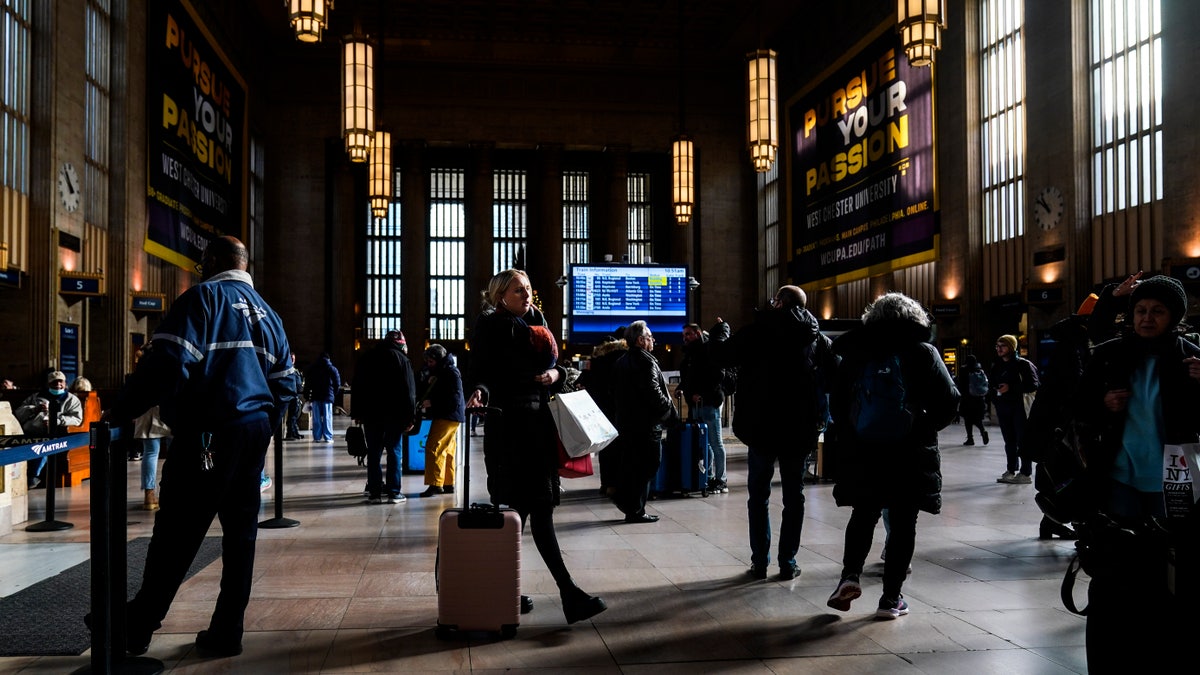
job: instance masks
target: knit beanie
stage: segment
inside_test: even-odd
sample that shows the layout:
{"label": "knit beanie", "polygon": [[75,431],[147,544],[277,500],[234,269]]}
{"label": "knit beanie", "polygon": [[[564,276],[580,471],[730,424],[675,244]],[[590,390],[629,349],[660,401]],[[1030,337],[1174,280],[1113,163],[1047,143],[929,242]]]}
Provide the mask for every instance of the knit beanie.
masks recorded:
{"label": "knit beanie", "polygon": [[997,342],[1001,342],[1007,344],[1011,351],[1015,353],[1017,352],[1018,345],[1018,341],[1015,336],[1006,334],[999,337]]}
{"label": "knit beanie", "polygon": [[1134,289],[1130,297],[1130,308],[1132,309],[1140,300],[1147,299],[1157,300],[1166,306],[1171,315],[1173,325],[1177,324],[1185,317],[1188,303],[1186,292],[1180,282],[1173,278],[1160,275],[1141,280]]}

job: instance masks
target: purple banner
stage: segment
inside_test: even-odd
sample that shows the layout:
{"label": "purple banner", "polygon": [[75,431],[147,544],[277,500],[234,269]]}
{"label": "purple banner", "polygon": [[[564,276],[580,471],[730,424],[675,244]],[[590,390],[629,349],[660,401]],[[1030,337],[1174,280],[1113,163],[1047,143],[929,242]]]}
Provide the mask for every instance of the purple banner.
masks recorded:
{"label": "purple banner", "polygon": [[789,242],[792,254],[788,272],[796,283],[849,281],[937,259],[940,227],[935,208],[932,69],[912,68],[904,54],[893,26],[882,26],[857,52],[847,55],[831,74],[804,90],[789,103],[788,114],[791,166]]}
{"label": "purple banner", "polygon": [[225,234],[244,238],[247,150],[247,93],[244,81],[185,0],[155,0],[147,4],[147,110],[148,154],[147,179],[148,229],[144,250],[186,269],[192,269],[209,240]]}

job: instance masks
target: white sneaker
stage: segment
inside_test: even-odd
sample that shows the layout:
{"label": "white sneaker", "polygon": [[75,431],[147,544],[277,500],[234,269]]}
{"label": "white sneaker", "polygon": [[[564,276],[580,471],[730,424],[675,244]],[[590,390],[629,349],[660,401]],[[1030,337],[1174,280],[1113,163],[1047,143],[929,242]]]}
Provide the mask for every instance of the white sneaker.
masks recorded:
{"label": "white sneaker", "polygon": [[902,595],[898,599],[892,601],[885,598],[881,598],[875,617],[881,619],[894,620],[909,613],[909,608]]}
{"label": "white sneaker", "polygon": [[1016,476],[1015,472],[1007,471],[999,477],[996,481],[998,483],[1012,483],[1015,476]]}

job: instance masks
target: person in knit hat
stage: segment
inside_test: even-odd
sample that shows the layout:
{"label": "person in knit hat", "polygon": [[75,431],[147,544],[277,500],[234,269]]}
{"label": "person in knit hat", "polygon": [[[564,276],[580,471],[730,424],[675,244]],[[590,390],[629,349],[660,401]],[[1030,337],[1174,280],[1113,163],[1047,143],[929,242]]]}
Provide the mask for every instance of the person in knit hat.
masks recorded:
{"label": "person in knit hat", "polygon": [[[1084,372],[1075,399],[1075,412],[1092,500],[1092,512],[1100,511],[1115,526],[1090,528],[1091,571],[1103,568],[1104,574],[1093,574],[1089,589],[1086,651],[1090,668],[1112,662],[1132,644],[1184,644],[1194,637],[1194,609],[1200,601],[1200,513],[1186,472],[1172,467],[1193,466],[1197,458],[1185,450],[1200,441],[1200,348],[1183,335],[1189,299],[1182,285],[1172,278],[1159,276],[1142,279],[1130,293],[1125,330],[1120,337],[1097,346]],[[1161,672],[1194,668],[1193,656],[1170,650],[1149,650],[1150,667]]]}
{"label": "person in knit hat", "polygon": [[1033,462],[1021,452],[1020,446],[1027,416],[1025,395],[1035,392],[1040,384],[1037,371],[1032,363],[1018,354],[1018,340],[1014,335],[1006,334],[997,339],[995,346],[997,357],[988,375],[991,399],[995,406],[998,424],[1004,441],[1007,464],[1005,472],[996,480],[1000,483],[1025,484],[1032,483]]}

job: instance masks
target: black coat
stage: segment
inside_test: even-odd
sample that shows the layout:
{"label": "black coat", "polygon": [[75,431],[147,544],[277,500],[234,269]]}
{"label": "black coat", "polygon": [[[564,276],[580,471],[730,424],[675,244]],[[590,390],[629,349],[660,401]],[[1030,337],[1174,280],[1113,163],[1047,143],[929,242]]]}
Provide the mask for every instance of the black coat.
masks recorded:
{"label": "black coat", "polygon": [[[853,329],[836,340],[832,348],[842,359],[838,366],[830,401],[832,418],[837,437],[832,448],[827,437],[826,453],[837,453],[834,498],[838,505],[870,504],[879,506],[910,505],[931,513],[940,512],[942,482],[937,433],[954,419],[959,399],[959,393],[945,365],[934,347],[927,343],[930,330],[914,321],[879,321]],[[885,442],[868,442],[856,438],[850,416],[855,383],[867,361],[880,354],[898,355],[906,391],[906,406],[914,416],[912,426],[907,434]]]}
{"label": "black coat", "polygon": [[433,369],[423,375],[421,386],[425,399],[430,400],[430,406],[425,412],[425,417],[438,420],[447,420],[461,423],[465,421],[465,402],[461,375],[455,363],[454,354],[447,354],[442,360],[436,363]]}
{"label": "black coat", "polygon": [[622,471],[631,471],[636,476],[649,478],[657,469],[660,461],[659,444],[662,426],[678,422],[678,414],[670,399],[666,381],[654,356],[640,347],[631,347],[614,365],[613,390],[616,414],[614,424],[618,431]]}
{"label": "black coat", "polygon": [[384,340],[363,354],[356,365],[355,374],[352,384],[352,415],[354,419],[370,424],[384,423],[406,429],[415,419],[415,381],[410,361],[397,344]]}
{"label": "black coat", "polygon": [[[507,504],[523,512],[538,507],[553,506],[559,504],[558,445],[557,432],[548,405],[550,395],[560,390],[566,378],[564,369],[558,368],[560,377],[552,388],[537,383],[535,376],[554,366],[555,356],[536,346],[531,333],[549,331],[544,316],[536,308],[520,318],[502,309],[481,316],[472,332],[469,389],[483,391],[487,405],[502,409],[499,417],[488,417],[485,427],[485,458],[488,490],[494,503]],[[536,343],[545,346],[545,340]]]}
{"label": "black coat", "polygon": [[329,358],[324,358],[319,360],[304,373],[304,390],[310,401],[327,403],[335,400],[336,393],[342,382],[338,369],[334,366]]}
{"label": "black coat", "polygon": [[820,333],[817,319],[804,308],[794,308],[759,311],[753,323],[739,330],[726,341],[713,343],[713,352],[721,366],[736,366],[738,370],[738,399],[733,422],[733,432],[743,442],[759,451],[809,453],[814,448],[823,416],[822,391],[826,391],[836,363],[829,339]]}
{"label": "black coat", "polygon": [[714,326],[707,336],[702,334],[700,339],[684,345],[683,350],[684,357],[680,365],[680,381],[679,388],[691,410],[693,395],[699,395],[706,406],[719,407],[724,401],[725,393],[722,389],[723,371],[712,353],[716,344],[729,338],[729,327],[727,323],[721,322]]}

